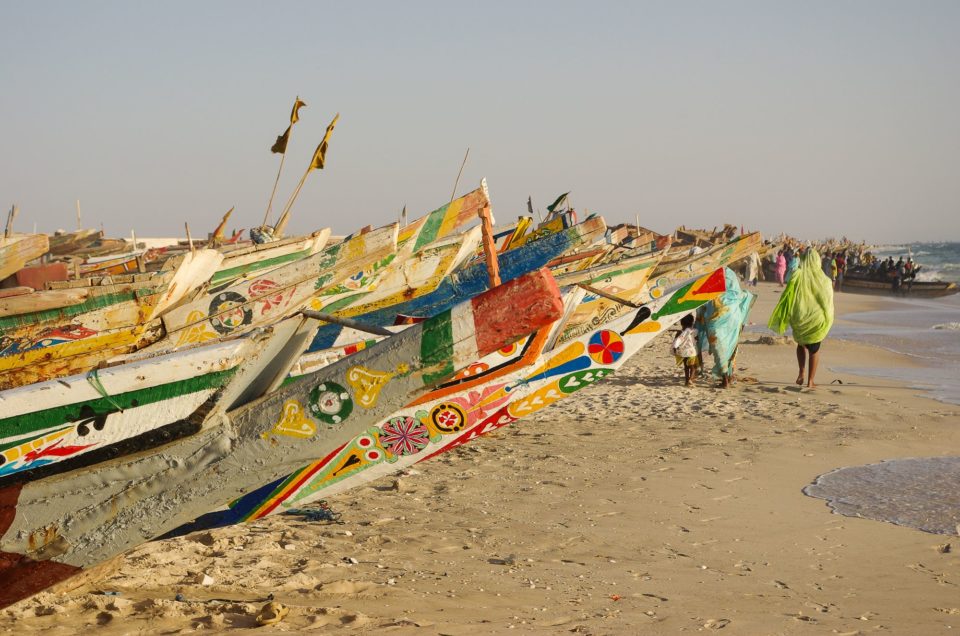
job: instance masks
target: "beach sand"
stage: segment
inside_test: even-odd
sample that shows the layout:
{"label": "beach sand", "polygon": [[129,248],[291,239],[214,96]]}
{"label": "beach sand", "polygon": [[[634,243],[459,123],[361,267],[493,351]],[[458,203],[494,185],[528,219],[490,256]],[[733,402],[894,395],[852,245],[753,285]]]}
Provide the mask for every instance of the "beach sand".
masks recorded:
{"label": "beach sand", "polygon": [[[941,634],[960,627],[960,540],[881,522],[832,514],[824,501],[804,496],[802,488],[830,469],[896,458],[946,455],[960,450],[960,407],[937,402],[892,382],[833,372],[832,367],[911,365],[910,359],[874,347],[829,339],[823,346],[817,391],[797,388],[794,347],[791,343],[761,344],[757,335],[745,332],[739,358],[741,380],[725,391],[704,382],[686,389],[663,336],[617,374],[534,416],[391,478],[328,499],[331,507],[342,515],[342,526],[282,515],[245,525],[147,544],[118,560],[113,571],[69,593],[44,593],[0,613],[0,631],[45,634],[163,634],[255,629],[262,634],[302,631],[310,633],[471,634],[509,633],[660,634],[722,630],[724,634]],[[271,592],[291,613],[277,625],[255,628],[254,616]],[[840,293],[835,302],[839,313],[883,309],[884,299]],[[779,292],[775,285],[763,283],[750,322],[764,325]]]}

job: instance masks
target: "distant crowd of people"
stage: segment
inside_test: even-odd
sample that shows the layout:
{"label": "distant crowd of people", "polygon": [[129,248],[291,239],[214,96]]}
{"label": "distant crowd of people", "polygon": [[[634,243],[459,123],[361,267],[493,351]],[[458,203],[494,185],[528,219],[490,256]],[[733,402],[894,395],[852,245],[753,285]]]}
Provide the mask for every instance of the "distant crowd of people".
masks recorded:
{"label": "distant crowd of people", "polygon": [[877,280],[889,282],[894,293],[905,294],[909,292],[916,277],[922,267],[914,262],[909,255],[905,261],[903,255],[895,262],[891,256],[885,259],[872,258],[862,269],[861,274]]}

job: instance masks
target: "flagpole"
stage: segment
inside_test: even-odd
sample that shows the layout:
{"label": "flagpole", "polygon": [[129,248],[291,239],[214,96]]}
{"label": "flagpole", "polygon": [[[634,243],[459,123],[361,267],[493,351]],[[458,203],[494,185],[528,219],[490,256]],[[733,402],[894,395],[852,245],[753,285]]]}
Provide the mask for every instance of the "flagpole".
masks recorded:
{"label": "flagpole", "polygon": [[[272,191],[270,197],[262,226],[266,226],[269,220],[269,217],[272,211],[272,202],[274,198],[285,161],[286,151],[282,155],[281,161]],[[292,124],[290,134],[292,135]],[[288,144],[289,142],[289,136],[288,138]]]}
{"label": "flagpole", "polygon": [[455,198],[458,185],[466,162],[469,155],[470,148],[468,146],[463,160],[455,182],[454,188],[451,197],[450,202],[452,203]]}
{"label": "flagpole", "polygon": [[311,169],[308,167],[288,201],[285,205],[282,214],[274,228],[273,235],[276,240],[281,237],[289,218],[289,212],[292,206],[300,192]]}

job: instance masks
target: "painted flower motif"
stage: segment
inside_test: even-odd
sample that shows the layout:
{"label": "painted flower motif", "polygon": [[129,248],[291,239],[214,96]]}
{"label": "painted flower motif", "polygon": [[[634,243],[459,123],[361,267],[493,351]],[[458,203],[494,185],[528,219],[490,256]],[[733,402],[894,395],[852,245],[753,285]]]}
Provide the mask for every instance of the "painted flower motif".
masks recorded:
{"label": "painted flower motif", "polygon": [[614,363],[624,354],[624,344],[622,338],[615,332],[608,330],[601,330],[590,337],[588,345],[588,352],[590,356],[596,363],[607,365]]}
{"label": "painted flower motif", "polygon": [[396,456],[411,455],[418,453],[426,447],[429,442],[429,434],[426,426],[409,416],[402,416],[389,419],[382,427],[382,431],[379,436],[380,444],[390,453]]}

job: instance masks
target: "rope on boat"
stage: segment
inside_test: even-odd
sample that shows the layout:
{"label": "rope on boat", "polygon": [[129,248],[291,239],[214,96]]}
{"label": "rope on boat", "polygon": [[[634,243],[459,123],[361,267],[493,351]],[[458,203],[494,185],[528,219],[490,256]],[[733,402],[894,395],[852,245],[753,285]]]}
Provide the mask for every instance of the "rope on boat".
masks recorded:
{"label": "rope on boat", "polygon": [[86,379],[97,392],[121,413],[124,411],[120,404],[115,401],[113,397],[109,395],[99,378],[97,369],[93,369],[86,375]]}
{"label": "rope on boat", "polygon": [[317,522],[319,521],[341,525],[345,523],[341,519],[342,513],[336,512],[330,507],[326,500],[321,500],[318,504],[318,509],[292,508],[286,511],[284,514],[301,516],[306,521]]}

